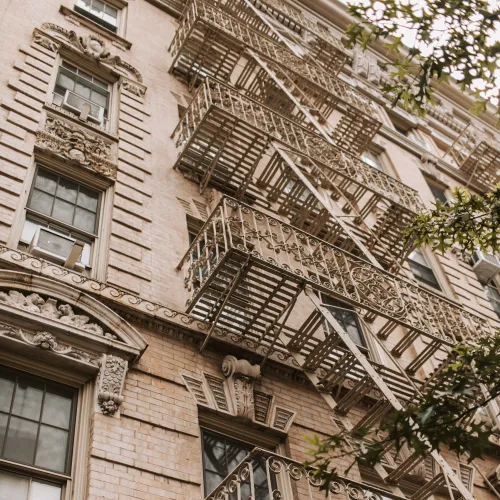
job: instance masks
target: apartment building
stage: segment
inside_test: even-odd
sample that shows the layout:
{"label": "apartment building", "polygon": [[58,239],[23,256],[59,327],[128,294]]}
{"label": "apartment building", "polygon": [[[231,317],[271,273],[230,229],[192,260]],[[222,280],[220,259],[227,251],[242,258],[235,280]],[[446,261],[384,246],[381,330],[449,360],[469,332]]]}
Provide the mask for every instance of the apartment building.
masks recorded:
{"label": "apartment building", "polygon": [[[383,53],[347,51],[339,41],[349,21],[343,4],[335,0],[295,3],[277,0],[0,0],[0,500],[324,499],[317,480],[302,464],[311,445],[305,439],[372,424],[414,399],[456,343],[495,331],[500,316],[499,260],[487,255],[463,256],[459,249],[439,255],[403,244],[403,229],[420,209],[451,200],[450,189],[461,185],[483,194],[499,181],[500,145],[492,117],[473,118],[467,111],[470,101],[453,87],[440,88],[439,103],[422,119],[390,105],[379,90],[388,77]],[[500,492],[500,437],[494,435],[483,460],[472,465],[444,451],[422,459],[407,447],[397,454],[388,447],[383,463],[374,469],[356,465],[331,485],[330,499],[494,499]],[[499,405],[493,403],[476,417],[495,420]],[[348,456],[339,461],[339,472],[349,464]]]}

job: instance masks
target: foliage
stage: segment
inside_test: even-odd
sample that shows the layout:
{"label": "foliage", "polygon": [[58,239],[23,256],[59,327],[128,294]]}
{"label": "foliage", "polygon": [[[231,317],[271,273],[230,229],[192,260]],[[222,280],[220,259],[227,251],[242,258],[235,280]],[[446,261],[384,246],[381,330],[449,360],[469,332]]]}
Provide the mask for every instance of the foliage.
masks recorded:
{"label": "foliage", "polygon": [[[429,380],[424,391],[417,396],[414,401],[401,411],[394,411],[376,427],[358,429],[354,432],[342,431],[323,440],[315,437],[311,440],[313,460],[306,464],[317,468],[317,474],[326,480],[323,485],[324,490],[340,474],[345,474],[356,463],[373,466],[380,462],[390,444],[396,453],[409,448],[423,457],[430,449],[439,451],[446,447],[460,457],[468,455],[469,462],[480,457],[488,445],[489,437],[493,431],[490,424],[476,415],[476,411],[500,394],[500,331],[493,335],[482,339],[473,345],[464,342],[453,349],[448,358]],[[344,470],[340,470],[338,464],[343,462],[349,464]]]}
{"label": "foliage", "polygon": [[460,245],[463,252],[472,252],[477,247],[487,252],[496,252],[500,250],[500,234],[498,230],[500,226],[500,184],[496,189],[484,196],[474,195],[464,188],[456,188],[452,193],[455,201],[447,205],[437,201],[434,209],[425,211],[416,216],[412,223],[408,228],[405,236],[408,241],[413,241],[417,246],[430,245],[435,249],[442,252],[456,244]]}
{"label": "foliage", "polygon": [[[387,49],[394,52],[394,60],[390,64],[392,81],[384,86],[383,90],[395,103],[402,102],[405,107],[423,115],[427,104],[433,104],[434,82],[447,82],[450,75],[457,81],[463,90],[469,92],[477,99],[472,111],[477,113],[486,110],[487,99],[497,99],[500,92],[496,83],[496,73],[500,48],[500,42],[495,40],[494,32],[500,28],[500,10],[494,3],[486,0],[369,0],[349,3],[349,12],[359,21],[349,26],[346,32],[347,37],[344,43],[350,49],[359,43],[364,51],[372,40],[383,40]],[[404,47],[402,36],[404,32],[411,34],[415,41],[412,47]]]}

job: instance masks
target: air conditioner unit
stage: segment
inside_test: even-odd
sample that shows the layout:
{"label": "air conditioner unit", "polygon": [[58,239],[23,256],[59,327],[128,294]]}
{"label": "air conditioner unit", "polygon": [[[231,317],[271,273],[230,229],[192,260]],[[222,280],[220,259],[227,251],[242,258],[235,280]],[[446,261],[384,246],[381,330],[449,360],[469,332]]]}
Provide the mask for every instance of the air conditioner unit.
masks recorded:
{"label": "air conditioner unit", "polygon": [[496,255],[492,254],[485,253],[479,250],[475,250],[472,255],[472,260],[473,270],[477,276],[480,282],[486,283],[494,277],[500,272],[500,259]]}
{"label": "air conditioner unit", "polygon": [[71,111],[80,116],[85,121],[89,120],[101,125],[104,123],[104,108],[95,104],[73,92],[66,90],[62,105],[63,108]]}
{"label": "air conditioner unit", "polygon": [[28,249],[29,254],[40,257],[68,268],[73,269],[78,272],[82,272],[86,269],[84,264],[77,262],[80,257],[83,249],[84,243],[68,236],[57,232],[48,228],[42,227],[38,227]]}

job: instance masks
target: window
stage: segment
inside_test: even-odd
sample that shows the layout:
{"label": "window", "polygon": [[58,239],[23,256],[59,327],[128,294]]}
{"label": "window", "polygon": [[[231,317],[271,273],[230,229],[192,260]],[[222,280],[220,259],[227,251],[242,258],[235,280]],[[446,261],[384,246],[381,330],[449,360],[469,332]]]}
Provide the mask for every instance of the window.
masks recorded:
{"label": "window", "polygon": [[[341,302],[331,297],[321,294],[321,301],[324,306],[329,309],[334,317],[356,345],[366,350],[366,345],[363,333],[356,314],[349,305]],[[329,331],[330,326],[325,322],[325,330]]]}
{"label": "window", "polygon": [[[76,404],[76,391],[72,389],[19,372],[0,368],[0,458],[16,463],[62,474],[68,474],[71,467],[71,450]],[[11,498],[15,500],[61,500],[62,484],[39,479],[34,475],[28,476],[0,469],[0,498]]]}
{"label": "window", "polygon": [[60,106],[69,111],[80,116],[85,112],[85,104],[89,109],[87,119],[99,124],[105,125],[108,117],[109,99],[109,85],[87,73],[71,65],[66,62],[62,62],[57,78],[53,94],[53,104]]}
{"label": "window", "polygon": [[[204,484],[205,496],[209,495],[224,479],[250,452],[254,446],[219,435],[205,431],[203,433],[203,458]],[[253,463],[255,498],[257,500],[269,500],[269,490],[264,457],[263,459],[256,458]],[[250,498],[250,485],[243,482],[241,490],[241,498]],[[273,488],[276,488],[276,479],[274,475],[271,478],[271,483],[274,483]]]}
{"label": "window", "polygon": [[361,156],[362,160],[366,163],[372,167],[378,169],[376,170],[384,171],[380,155],[371,151],[365,151]]}
{"label": "window", "polygon": [[100,0],[76,0],[75,9],[78,12],[106,28],[116,33],[118,25],[118,10],[110,5]]}
{"label": "window", "polygon": [[424,255],[420,249],[416,249],[411,252],[408,258],[408,263],[411,270],[417,280],[429,286],[438,290],[441,290],[439,283],[433,271]]}
{"label": "window", "polygon": [[35,247],[46,250],[48,254],[43,256],[50,259],[50,253],[53,258],[59,257],[64,260],[68,257],[73,245],[77,241],[81,242],[83,247],[78,262],[86,268],[91,266],[92,247],[97,236],[100,201],[100,192],[55,173],[38,166],[33,186],[26,209],[27,215],[20,241],[20,245]]}
{"label": "window", "polygon": [[445,193],[445,189],[443,189],[433,183],[427,182],[429,188],[433,195],[436,200],[436,201],[440,201],[445,204],[449,202]]}
{"label": "window", "polygon": [[492,307],[497,315],[498,315],[500,319],[500,291],[497,285],[494,281],[490,281],[485,287],[484,289]]}

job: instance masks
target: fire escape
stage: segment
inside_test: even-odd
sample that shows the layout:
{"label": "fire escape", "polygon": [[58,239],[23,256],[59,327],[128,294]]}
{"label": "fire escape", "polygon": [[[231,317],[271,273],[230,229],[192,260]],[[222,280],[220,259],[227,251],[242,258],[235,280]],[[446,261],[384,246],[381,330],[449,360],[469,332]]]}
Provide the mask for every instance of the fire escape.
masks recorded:
{"label": "fire escape", "polygon": [[[350,430],[375,424],[393,408],[400,409],[426,388],[426,376],[441,366],[454,344],[493,332],[487,320],[406,278],[400,267],[412,248],[403,243],[403,229],[422,207],[417,192],[359,159],[380,126],[374,105],[341,79],[340,72],[348,57],[332,34],[304,14],[281,1],[225,0],[191,0],[185,7],[182,20],[170,47],[173,61],[170,71],[196,90],[192,101],[172,135],[180,152],[175,168],[200,185],[200,193],[211,187],[224,194],[177,267],[184,270],[188,313],[211,324],[203,349],[219,328],[230,333],[235,340],[255,346],[265,363],[270,355],[289,360],[303,371],[331,407],[338,427]],[[406,456],[393,458],[387,449],[387,462],[375,469],[392,497],[407,497],[399,485],[411,475],[422,479],[410,498],[423,500],[446,487],[468,500],[474,499],[459,475],[437,451],[425,460],[408,448]],[[344,307],[354,311],[384,362],[355,343],[337,320],[336,312]],[[231,486],[224,482],[219,498],[227,498],[237,490],[241,499],[243,484],[253,472],[251,460]],[[377,401],[360,420],[352,411],[364,397]],[[280,461],[269,454],[265,460],[268,468]],[[282,456],[282,467],[296,467]],[[295,498],[290,492],[282,498]]]}

